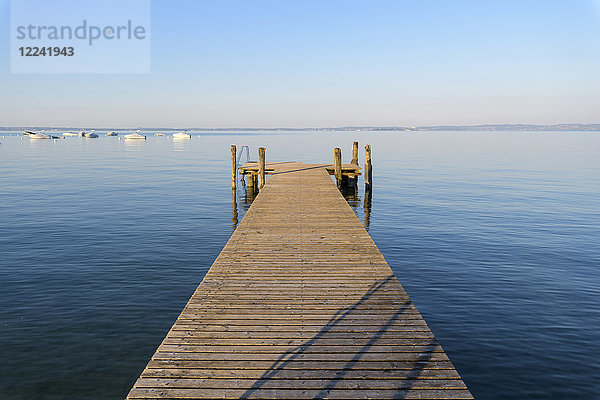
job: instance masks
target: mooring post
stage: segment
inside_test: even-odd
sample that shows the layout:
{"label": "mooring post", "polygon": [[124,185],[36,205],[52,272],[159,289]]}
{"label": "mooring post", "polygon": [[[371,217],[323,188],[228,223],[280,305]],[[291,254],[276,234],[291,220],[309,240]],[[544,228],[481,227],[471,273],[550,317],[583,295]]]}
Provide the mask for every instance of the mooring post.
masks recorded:
{"label": "mooring post", "polygon": [[352,159],[351,164],[359,165],[358,157],[358,154],[359,144],[356,140],[354,143],[353,141],[352,155]]}
{"label": "mooring post", "polygon": [[238,216],[237,193],[236,189],[232,189],[232,230],[235,230],[238,224]]}
{"label": "mooring post", "polygon": [[237,166],[236,159],[236,145],[231,145],[231,167],[232,185],[232,189],[236,189]]}
{"label": "mooring post", "polygon": [[365,166],[364,170],[365,176],[365,188],[366,190],[370,190],[372,186],[372,173],[371,152],[371,146],[366,144],[365,149]]}
{"label": "mooring post", "polygon": [[259,151],[259,190],[262,189],[265,184],[265,148],[260,146]]}
{"label": "mooring post", "polygon": [[364,222],[363,224],[366,230],[368,231],[370,227],[371,201],[372,203],[372,193],[370,188],[366,188],[364,196],[364,205],[363,203],[364,211]]}
{"label": "mooring post", "polygon": [[[343,177],[346,182],[349,192],[357,193],[356,187],[358,179],[358,176],[354,174],[350,174],[344,177]],[[356,165],[358,168],[359,163],[358,158],[359,143],[354,140],[352,148],[352,157],[351,164]]]}
{"label": "mooring post", "polygon": [[247,181],[246,186],[247,195],[251,197],[255,196],[254,195],[255,187],[256,185],[254,176],[251,171],[247,174],[246,181]]}
{"label": "mooring post", "polygon": [[335,148],[334,151],[334,165],[335,167],[334,172],[334,176],[335,176],[338,188],[341,187],[342,179],[342,160],[341,149],[339,148]]}

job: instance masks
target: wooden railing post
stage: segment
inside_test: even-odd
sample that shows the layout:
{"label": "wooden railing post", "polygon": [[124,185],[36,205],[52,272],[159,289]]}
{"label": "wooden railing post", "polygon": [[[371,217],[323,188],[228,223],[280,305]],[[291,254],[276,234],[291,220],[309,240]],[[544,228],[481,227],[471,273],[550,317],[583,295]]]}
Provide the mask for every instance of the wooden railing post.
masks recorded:
{"label": "wooden railing post", "polygon": [[236,189],[232,189],[232,228],[234,231],[238,224],[238,212],[237,197],[237,193]]}
{"label": "wooden railing post", "polygon": [[371,201],[372,203],[372,193],[370,188],[366,188],[364,196],[364,201],[363,205],[364,209],[364,222],[363,224],[366,230],[368,231],[370,227]]}
{"label": "wooden railing post", "polygon": [[364,169],[365,181],[365,188],[366,190],[370,190],[372,186],[372,173],[371,152],[371,146],[366,144],[365,149],[365,165]]}
{"label": "wooden railing post", "polygon": [[259,190],[262,189],[265,184],[265,148],[260,146],[259,151]]}
{"label": "wooden railing post", "polygon": [[334,151],[334,167],[335,165],[334,175],[336,179],[337,185],[339,187],[341,187],[342,179],[342,160],[341,149],[339,148],[335,148]]}
{"label": "wooden railing post", "polygon": [[236,155],[236,145],[231,145],[231,167],[232,185],[232,189],[236,189],[237,168]]}
{"label": "wooden railing post", "polygon": [[359,144],[356,140],[354,143],[353,141],[352,155],[352,159],[351,164],[359,165],[358,157],[358,154]]}

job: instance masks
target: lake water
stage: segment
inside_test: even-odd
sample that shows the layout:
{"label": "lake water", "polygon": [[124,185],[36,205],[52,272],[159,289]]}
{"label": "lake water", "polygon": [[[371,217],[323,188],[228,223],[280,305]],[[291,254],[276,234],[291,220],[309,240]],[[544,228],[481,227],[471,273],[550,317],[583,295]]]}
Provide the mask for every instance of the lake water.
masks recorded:
{"label": "lake water", "polygon": [[[364,132],[318,133],[311,132],[195,133],[190,141],[151,136],[144,142],[129,142],[111,137],[35,141],[0,131],[0,399],[119,399],[124,397],[235,228],[229,170],[229,144],[248,145],[255,160],[258,146],[266,146],[268,160],[331,162],[334,147],[340,146],[347,162],[353,139],[361,142],[360,163],[364,162],[363,144],[373,146],[374,186],[371,207],[365,209],[363,188],[350,203],[362,221],[368,220],[368,230],[477,399],[595,399],[600,391],[600,133],[470,132]],[[248,207],[243,189],[238,191],[236,201],[239,220]]]}

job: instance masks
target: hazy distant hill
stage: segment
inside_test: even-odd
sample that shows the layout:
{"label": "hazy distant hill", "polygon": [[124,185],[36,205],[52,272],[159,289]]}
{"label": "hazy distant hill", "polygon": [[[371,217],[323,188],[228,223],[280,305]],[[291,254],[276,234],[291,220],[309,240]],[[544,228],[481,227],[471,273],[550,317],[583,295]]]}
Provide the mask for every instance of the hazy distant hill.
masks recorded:
{"label": "hazy distant hill", "polygon": [[[445,125],[427,126],[407,127],[389,126],[385,127],[377,126],[355,126],[311,128],[200,128],[187,128],[187,130],[196,131],[302,131],[306,130],[319,131],[431,131],[600,131],[600,124],[564,124],[542,125],[516,124],[488,124],[484,125],[473,125],[465,126]],[[0,127],[0,131],[20,131],[24,129],[39,130],[68,131],[77,131],[83,128],[71,127]],[[181,131],[181,128],[120,128],[86,127],[85,130],[94,129],[102,131],[105,130],[125,130],[129,131],[138,129],[152,131]]]}

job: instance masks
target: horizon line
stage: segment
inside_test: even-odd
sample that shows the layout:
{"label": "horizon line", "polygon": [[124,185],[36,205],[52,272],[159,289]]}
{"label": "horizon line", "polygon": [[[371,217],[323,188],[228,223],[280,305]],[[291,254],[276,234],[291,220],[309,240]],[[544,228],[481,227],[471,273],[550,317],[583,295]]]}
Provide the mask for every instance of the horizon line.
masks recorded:
{"label": "horizon line", "polygon": [[490,129],[497,130],[521,128],[526,128],[530,129],[541,128],[548,130],[555,128],[559,128],[562,130],[581,130],[583,127],[591,130],[600,130],[600,123],[569,123],[547,124],[537,124],[519,123],[515,124],[505,123],[491,124],[459,125],[450,124],[407,126],[349,125],[345,126],[329,127],[274,127],[270,128],[262,127],[159,127],[96,127],[88,126],[83,128],[79,126],[24,125],[18,126],[6,126],[0,127],[0,130],[43,129],[78,130],[78,129],[113,130],[178,130],[201,131],[239,131],[243,130],[264,131],[295,131],[318,130],[337,130],[341,131],[350,130],[397,130],[404,131],[448,129]]}

